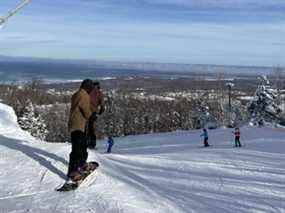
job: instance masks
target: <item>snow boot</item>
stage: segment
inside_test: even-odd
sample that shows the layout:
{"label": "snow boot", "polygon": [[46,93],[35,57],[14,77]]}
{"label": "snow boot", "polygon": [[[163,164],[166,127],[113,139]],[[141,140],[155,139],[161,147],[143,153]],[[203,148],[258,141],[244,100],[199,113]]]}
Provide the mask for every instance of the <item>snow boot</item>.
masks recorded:
{"label": "snow boot", "polygon": [[84,173],[90,173],[94,171],[99,165],[97,162],[86,162],[81,168]]}
{"label": "snow boot", "polygon": [[81,180],[83,176],[82,172],[78,171],[72,171],[68,176],[69,179],[73,182],[77,182]]}

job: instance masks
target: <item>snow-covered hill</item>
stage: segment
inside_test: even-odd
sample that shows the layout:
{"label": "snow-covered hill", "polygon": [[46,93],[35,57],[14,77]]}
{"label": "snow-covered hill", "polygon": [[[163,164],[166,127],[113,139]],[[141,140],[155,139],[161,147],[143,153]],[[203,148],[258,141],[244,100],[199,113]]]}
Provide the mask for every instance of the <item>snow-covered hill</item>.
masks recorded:
{"label": "snow-covered hill", "polygon": [[108,212],[139,213],[220,212],[285,212],[285,131],[281,129],[243,127],[241,139],[244,146],[240,148],[233,148],[233,139],[231,130],[227,129],[213,130],[209,132],[211,148],[203,148],[199,137],[200,131],[187,131],[171,133],[136,136],[115,139],[113,154],[104,154],[106,148],[105,141],[99,141],[99,148],[96,152],[90,151],[89,159],[98,161],[101,165],[94,183],[88,187],[83,187],[74,192],[62,193],[53,190],[64,182],[70,148],[69,144],[51,144],[38,141],[19,129],[13,109],[0,103],[0,212],[37,212],[92,212],[103,213]]}

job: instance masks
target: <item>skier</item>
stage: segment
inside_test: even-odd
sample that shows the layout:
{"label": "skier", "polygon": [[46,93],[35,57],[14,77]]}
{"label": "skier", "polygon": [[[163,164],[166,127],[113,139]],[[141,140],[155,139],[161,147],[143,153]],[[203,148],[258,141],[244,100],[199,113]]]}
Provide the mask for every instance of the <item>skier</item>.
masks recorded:
{"label": "skier", "polygon": [[107,153],[111,153],[112,146],[114,145],[114,142],[112,137],[110,135],[108,138],[107,144],[108,143]]}
{"label": "skier", "polygon": [[89,119],[94,120],[96,119],[96,114],[92,114],[90,107],[90,98],[89,94],[93,88],[93,82],[89,79],[85,79],[81,84],[80,89],[74,93],[71,99],[71,106],[68,125],[68,129],[71,135],[71,142],[72,146],[70,156],[69,165],[68,169],[67,176],[71,181],[76,181],[76,179],[80,178],[82,173],[82,169],[86,167],[87,163],[86,163],[88,156],[87,147],[86,128],[86,124]]}
{"label": "skier", "polygon": [[204,146],[207,147],[209,146],[208,141],[208,133],[206,129],[204,128],[203,127],[203,132],[200,136],[200,137],[204,137]]}
{"label": "skier", "polygon": [[[100,115],[105,111],[104,98],[103,94],[100,87],[100,83],[98,82],[94,82],[93,85],[94,87],[90,94],[91,110],[92,112],[97,114]],[[91,149],[95,149],[96,147],[96,124],[94,119],[90,119],[88,125],[88,147]]]}
{"label": "skier", "polygon": [[240,138],[240,129],[237,127],[236,127],[234,132],[233,133],[235,136],[235,147],[239,147],[237,146],[241,147]]}

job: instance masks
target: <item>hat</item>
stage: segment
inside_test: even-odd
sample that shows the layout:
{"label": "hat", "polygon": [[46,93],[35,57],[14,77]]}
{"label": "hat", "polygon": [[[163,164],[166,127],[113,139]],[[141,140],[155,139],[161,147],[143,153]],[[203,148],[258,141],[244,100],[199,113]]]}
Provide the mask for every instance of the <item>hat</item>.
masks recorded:
{"label": "hat", "polygon": [[92,89],[93,87],[93,81],[90,79],[86,79],[84,80],[83,80],[81,84],[81,88],[88,90]]}

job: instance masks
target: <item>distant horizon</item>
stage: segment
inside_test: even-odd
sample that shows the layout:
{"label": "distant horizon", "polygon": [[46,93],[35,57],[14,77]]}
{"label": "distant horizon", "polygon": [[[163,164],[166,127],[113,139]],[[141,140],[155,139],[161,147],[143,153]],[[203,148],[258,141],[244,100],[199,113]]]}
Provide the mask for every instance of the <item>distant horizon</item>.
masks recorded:
{"label": "distant horizon", "polygon": [[273,66],[269,66],[249,65],[227,64],[201,64],[187,63],[167,62],[147,61],[138,61],[118,60],[111,60],[87,58],[50,58],[46,57],[26,56],[17,56],[1,55],[0,53],[0,61],[4,58],[8,58],[15,61],[20,60],[26,60],[30,61],[35,60],[44,60],[42,61],[48,60],[62,62],[66,61],[70,62],[75,61],[82,62],[87,61],[85,62],[112,63],[139,64],[147,64],[152,65],[150,64],[165,65],[169,64],[167,65],[196,66],[213,66],[220,67],[218,66],[227,67],[231,67],[252,68],[278,68],[285,69],[285,65],[283,66],[277,66],[279,65]]}
{"label": "distant horizon", "polygon": [[[248,66],[197,64],[162,63],[150,62],[133,62],[90,60],[74,60],[26,57],[13,57],[0,55],[0,78],[3,83],[28,82],[34,79],[44,79],[51,82],[58,81],[66,81],[80,79],[91,78],[100,79],[105,78],[138,76],[142,77],[175,78],[188,78],[194,75],[211,75],[224,74],[227,76],[234,76],[238,77],[243,76],[271,75],[278,67],[268,67]],[[284,72],[285,68],[281,68],[281,71]]]}
{"label": "distant horizon", "polygon": [[[285,1],[267,0],[221,0],[217,1],[209,0],[169,0],[165,1],[159,0],[104,0],[100,1],[84,0],[56,0],[52,1],[46,0],[33,1],[8,21],[6,26],[0,30],[0,55],[61,59],[95,60],[116,61],[126,61],[186,64],[219,64],[226,65],[272,67],[280,66],[285,67]],[[2,0],[0,4],[0,16],[5,14],[16,6],[21,0]]]}

